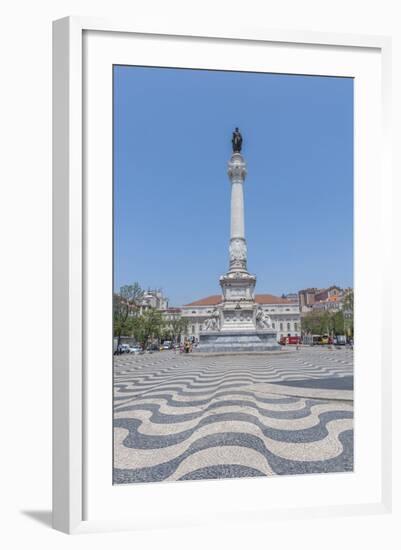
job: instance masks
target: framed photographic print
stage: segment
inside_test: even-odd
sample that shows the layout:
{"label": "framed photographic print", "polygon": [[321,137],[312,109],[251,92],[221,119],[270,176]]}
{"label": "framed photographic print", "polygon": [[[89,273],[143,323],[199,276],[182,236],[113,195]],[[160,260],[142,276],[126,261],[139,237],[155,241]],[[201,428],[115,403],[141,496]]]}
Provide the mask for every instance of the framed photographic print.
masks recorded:
{"label": "framed photographic print", "polygon": [[66,532],[165,525],[184,525],[227,519],[247,520],[318,513],[346,514],[386,511],[390,499],[389,416],[390,358],[384,344],[386,255],[382,243],[386,240],[390,182],[388,152],[389,42],[386,38],[264,31],[150,30],[85,18],[66,18],[54,24],[54,526]]}

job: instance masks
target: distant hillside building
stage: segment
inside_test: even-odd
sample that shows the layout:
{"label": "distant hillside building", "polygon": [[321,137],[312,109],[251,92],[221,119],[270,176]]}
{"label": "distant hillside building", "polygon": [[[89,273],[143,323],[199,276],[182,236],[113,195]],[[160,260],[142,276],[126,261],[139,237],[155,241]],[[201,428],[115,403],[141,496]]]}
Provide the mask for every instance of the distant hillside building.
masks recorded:
{"label": "distant hillside building", "polygon": [[[286,335],[296,336],[300,336],[301,333],[299,304],[296,298],[292,300],[268,294],[255,294],[255,302],[259,305],[267,312],[271,319],[272,323],[272,328],[277,331],[277,340]],[[199,339],[199,334],[203,331],[205,321],[210,317],[214,308],[222,303],[222,295],[212,295],[190,303],[181,307],[181,315],[188,319],[188,336]]]}
{"label": "distant hillside building", "polygon": [[301,315],[313,311],[340,311],[343,307],[343,302],[344,298],[350,289],[343,290],[339,286],[334,285],[324,289],[310,288],[299,291],[298,295],[299,297],[299,304]]}
{"label": "distant hillside building", "polygon": [[315,302],[315,296],[318,291],[318,288],[307,288],[298,292],[300,312],[304,313],[312,310],[312,307]]}
{"label": "distant hillside building", "polygon": [[341,288],[337,286],[332,286],[328,288],[318,291],[315,295],[315,303],[318,302],[326,301],[332,298],[337,299],[335,298],[339,298],[342,293],[343,292]]}
{"label": "distant hillside building", "polygon": [[162,311],[166,310],[168,307],[168,298],[165,297],[161,289],[150,289],[144,292],[142,300],[140,304],[140,314],[149,309],[156,309]]}

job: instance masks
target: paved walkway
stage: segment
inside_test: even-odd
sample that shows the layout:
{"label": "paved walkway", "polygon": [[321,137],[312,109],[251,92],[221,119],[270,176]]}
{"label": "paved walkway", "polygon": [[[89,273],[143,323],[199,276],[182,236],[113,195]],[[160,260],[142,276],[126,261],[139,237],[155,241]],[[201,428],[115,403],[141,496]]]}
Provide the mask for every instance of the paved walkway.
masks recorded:
{"label": "paved walkway", "polygon": [[201,357],[171,352],[159,352],[147,355],[126,355],[115,357],[114,403],[114,483],[123,483],[260,476],[349,471],[353,470],[353,354],[349,349],[332,350],[317,348],[304,348],[295,353],[266,356],[244,356]]}

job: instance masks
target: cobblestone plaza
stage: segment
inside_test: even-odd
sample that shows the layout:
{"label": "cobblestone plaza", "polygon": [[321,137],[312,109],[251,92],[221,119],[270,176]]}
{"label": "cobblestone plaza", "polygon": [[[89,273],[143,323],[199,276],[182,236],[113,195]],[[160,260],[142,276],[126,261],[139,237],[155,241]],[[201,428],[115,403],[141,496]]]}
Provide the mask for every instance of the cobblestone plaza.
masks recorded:
{"label": "cobblestone plaza", "polygon": [[336,472],[353,471],[353,352],[349,349],[331,349],[320,347],[305,347],[295,351],[255,355],[211,355],[181,354],[169,351],[140,355],[123,355],[114,357],[114,483],[129,483]]}

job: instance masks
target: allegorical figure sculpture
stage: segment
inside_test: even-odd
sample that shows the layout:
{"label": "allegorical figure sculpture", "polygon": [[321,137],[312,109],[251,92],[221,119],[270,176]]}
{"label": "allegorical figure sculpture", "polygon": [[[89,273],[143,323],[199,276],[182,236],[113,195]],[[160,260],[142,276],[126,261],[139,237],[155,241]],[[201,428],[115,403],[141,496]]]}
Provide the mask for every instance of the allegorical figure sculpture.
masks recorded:
{"label": "allegorical figure sculpture", "polygon": [[205,321],[204,328],[205,331],[218,331],[220,327],[220,322],[219,324],[220,316],[219,312],[217,308],[214,308],[210,317]]}
{"label": "allegorical figure sculpture", "polygon": [[233,152],[241,152],[242,144],[243,139],[238,127],[236,127],[232,137],[232,144]]}
{"label": "allegorical figure sculpture", "polygon": [[247,250],[245,242],[245,239],[235,238],[231,240],[229,248],[230,257],[230,261],[241,260],[246,260],[247,254]]}
{"label": "allegorical figure sculpture", "polygon": [[258,307],[256,315],[256,323],[258,327],[263,329],[267,329],[272,327],[271,320],[270,316],[260,307]]}

